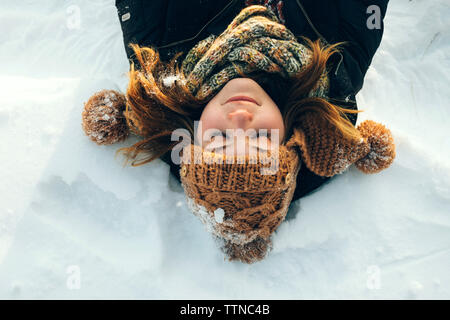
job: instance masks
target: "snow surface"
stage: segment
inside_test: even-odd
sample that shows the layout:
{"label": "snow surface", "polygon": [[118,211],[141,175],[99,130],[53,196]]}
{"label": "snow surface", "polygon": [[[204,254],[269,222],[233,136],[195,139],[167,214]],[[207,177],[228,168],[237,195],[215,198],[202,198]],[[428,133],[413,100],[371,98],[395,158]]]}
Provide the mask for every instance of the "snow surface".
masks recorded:
{"label": "snow surface", "polygon": [[385,36],[367,75],[364,88],[357,97],[362,112],[357,122],[369,119],[381,122],[391,129],[397,146],[397,158],[390,168],[376,175],[365,175],[352,166],[317,192],[296,202],[273,238],[274,249],[264,261],[251,265],[227,262],[202,224],[188,209],[182,188],[170,177],[168,166],[161,161],[137,168],[122,167],[120,159],[113,157],[118,147],[131,144],[133,139],[117,146],[99,147],[85,137],[80,127],[82,104],[95,92],[102,89],[126,90],[128,65],[113,0],[45,1],[0,1],[0,203],[0,298],[76,299],[83,298],[165,299],[186,298],[271,298],[275,299],[326,298],[450,299],[450,143],[448,122],[450,114],[450,2],[446,0],[391,0],[385,22]]}

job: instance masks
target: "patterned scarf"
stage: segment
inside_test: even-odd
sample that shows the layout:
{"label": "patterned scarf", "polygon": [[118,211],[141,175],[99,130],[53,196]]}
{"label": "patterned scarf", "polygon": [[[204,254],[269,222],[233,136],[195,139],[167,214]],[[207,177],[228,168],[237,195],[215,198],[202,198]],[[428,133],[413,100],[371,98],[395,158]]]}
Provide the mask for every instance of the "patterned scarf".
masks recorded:
{"label": "patterned scarf", "polygon": [[284,4],[282,0],[245,0],[245,4],[246,6],[257,5],[261,5],[266,7],[276,14],[278,18],[282,24],[285,24],[285,20],[283,12],[283,8]]}
{"label": "patterned scarf", "polygon": [[[227,82],[244,74],[250,77],[250,74],[264,72],[270,74],[277,74],[285,78],[290,78],[303,71],[311,60],[311,50],[297,41],[296,37],[279,21],[272,11],[263,6],[255,5],[244,8],[234,19],[224,32],[218,36],[212,35],[201,41],[189,51],[182,64],[182,70],[185,76],[188,87],[192,94],[201,100],[208,100],[218,93]],[[309,96],[327,97],[330,81],[325,70],[316,87],[310,92]]]}

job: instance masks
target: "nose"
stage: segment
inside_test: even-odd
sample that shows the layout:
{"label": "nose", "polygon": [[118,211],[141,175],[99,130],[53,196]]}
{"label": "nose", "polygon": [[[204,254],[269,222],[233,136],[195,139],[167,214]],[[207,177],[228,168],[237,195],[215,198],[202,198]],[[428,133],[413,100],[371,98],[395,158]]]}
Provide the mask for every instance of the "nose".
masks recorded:
{"label": "nose", "polygon": [[239,109],[235,111],[228,114],[228,119],[229,119],[234,123],[237,128],[245,128],[253,119],[253,114],[244,109]]}

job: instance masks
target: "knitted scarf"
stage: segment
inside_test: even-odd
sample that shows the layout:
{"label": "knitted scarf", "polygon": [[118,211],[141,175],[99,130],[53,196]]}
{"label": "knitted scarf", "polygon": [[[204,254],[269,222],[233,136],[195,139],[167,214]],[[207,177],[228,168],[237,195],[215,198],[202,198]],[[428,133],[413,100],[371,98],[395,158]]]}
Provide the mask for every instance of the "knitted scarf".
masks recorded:
{"label": "knitted scarf", "polygon": [[[278,74],[285,78],[290,78],[303,71],[312,59],[311,50],[304,45],[298,42],[293,33],[280,23],[272,11],[263,6],[255,5],[245,8],[238,14],[224,32],[218,36],[212,35],[201,41],[189,51],[182,63],[182,69],[190,92],[200,100],[208,100],[218,93],[227,82],[244,74],[250,77],[254,73]],[[329,83],[326,71],[325,70],[316,87],[310,92],[308,96],[326,97],[328,93]]]}

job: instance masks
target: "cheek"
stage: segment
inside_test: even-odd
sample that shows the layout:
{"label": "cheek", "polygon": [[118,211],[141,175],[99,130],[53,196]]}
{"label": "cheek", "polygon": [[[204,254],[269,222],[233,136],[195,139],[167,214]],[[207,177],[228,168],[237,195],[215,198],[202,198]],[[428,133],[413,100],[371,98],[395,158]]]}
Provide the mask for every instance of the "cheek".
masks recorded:
{"label": "cheek", "polygon": [[203,137],[203,133],[208,129],[213,129],[224,130],[223,126],[225,122],[224,115],[223,113],[218,110],[212,105],[207,105],[204,110],[200,117],[201,125],[201,130],[199,130],[197,134],[199,139]]}
{"label": "cheek", "polygon": [[284,135],[284,122],[281,113],[277,110],[267,110],[260,115],[262,116],[258,118],[258,122],[257,125],[258,129],[278,129],[279,131],[279,137],[280,143],[283,139]]}

